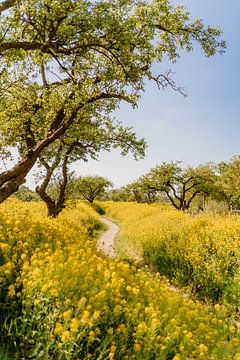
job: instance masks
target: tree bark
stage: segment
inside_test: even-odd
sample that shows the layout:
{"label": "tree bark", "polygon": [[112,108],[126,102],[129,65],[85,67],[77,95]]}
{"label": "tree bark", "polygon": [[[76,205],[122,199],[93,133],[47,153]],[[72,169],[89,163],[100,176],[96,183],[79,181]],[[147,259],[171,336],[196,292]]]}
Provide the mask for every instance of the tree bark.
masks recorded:
{"label": "tree bark", "polygon": [[68,181],[68,172],[67,168],[69,156],[74,148],[74,144],[67,152],[64,158],[61,169],[62,171],[62,175],[63,179],[60,185],[60,188],[57,200],[54,200],[48,195],[46,191],[51,179],[53,173],[56,168],[59,164],[59,161],[57,161],[50,167],[43,159],[39,159],[44,167],[45,167],[46,171],[46,175],[42,184],[36,187],[36,191],[41,198],[45,203],[47,207],[48,211],[48,217],[56,218],[59,214],[65,207],[65,194]]}

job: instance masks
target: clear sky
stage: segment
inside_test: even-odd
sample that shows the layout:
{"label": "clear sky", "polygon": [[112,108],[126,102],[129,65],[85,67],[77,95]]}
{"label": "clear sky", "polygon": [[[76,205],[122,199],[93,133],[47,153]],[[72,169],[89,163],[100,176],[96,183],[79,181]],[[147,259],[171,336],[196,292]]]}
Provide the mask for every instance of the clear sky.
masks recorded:
{"label": "clear sky", "polygon": [[240,154],[240,123],[239,119],[240,101],[240,0],[175,0],[174,3],[186,5],[194,18],[202,18],[208,25],[219,25],[223,31],[223,38],[227,43],[227,49],[225,55],[206,58],[197,46],[192,53],[184,53],[176,65],[165,63],[160,66],[159,71],[163,73],[170,68],[175,72],[174,77],[179,85],[184,86],[188,92],[189,96],[185,98],[170,89],[159,92],[154,84],[147,84],[145,92],[140,100],[138,109],[133,109],[124,103],[116,114],[116,118],[125,124],[133,127],[139,137],[144,137],[149,145],[145,159],[136,162],[129,156],[121,158],[118,151],[107,152],[102,153],[98,161],[91,161],[87,163],[77,162],[73,168],[78,175],[99,175],[109,178],[118,187],[125,185],[143,175],[151,168],[163,161],[182,160],[185,164],[196,165],[210,161],[218,162],[223,160],[227,161],[235,154]]}

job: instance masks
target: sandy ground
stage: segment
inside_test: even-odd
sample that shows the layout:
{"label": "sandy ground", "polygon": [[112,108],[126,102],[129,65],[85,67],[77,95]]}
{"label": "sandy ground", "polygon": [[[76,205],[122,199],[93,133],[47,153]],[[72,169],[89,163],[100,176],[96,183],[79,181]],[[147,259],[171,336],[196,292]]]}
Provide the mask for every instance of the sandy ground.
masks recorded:
{"label": "sandy ground", "polygon": [[119,226],[104,218],[101,218],[101,221],[108,226],[108,230],[105,232],[103,234],[98,240],[98,250],[104,253],[110,257],[111,258],[116,258],[116,252],[114,248],[114,240],[115,236],[120,229]]}

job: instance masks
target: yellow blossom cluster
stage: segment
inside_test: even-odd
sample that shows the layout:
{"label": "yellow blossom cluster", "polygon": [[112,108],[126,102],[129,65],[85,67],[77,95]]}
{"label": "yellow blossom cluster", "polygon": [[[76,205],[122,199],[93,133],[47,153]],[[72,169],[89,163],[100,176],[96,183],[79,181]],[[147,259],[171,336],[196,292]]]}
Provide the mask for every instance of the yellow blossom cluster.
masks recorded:
{"label": "yellow blossom cluster", "polygon": [[161,360],[172,359],[205,359],[228,360],[237,359],[239,355],[240,341],[236,332],[229,328],[220,314],[215,314],[169,290],[166,282],[157,274],[150,274],[139,268],[120,260],[112,260],[97,252],[95,240],[89,236],[91,229],[100,227],[99,219],[93,210],[85,204],[77,203],[75,208],[65,209],[57,219],[46,219],[44,205],[40,203],[24,203],[11,200],[2,204],[0,208],[1,266],[0,264],[2,304],[6,310],[9,306],[9,333],[18,340],[21,358],[44,359],[117,359]]}

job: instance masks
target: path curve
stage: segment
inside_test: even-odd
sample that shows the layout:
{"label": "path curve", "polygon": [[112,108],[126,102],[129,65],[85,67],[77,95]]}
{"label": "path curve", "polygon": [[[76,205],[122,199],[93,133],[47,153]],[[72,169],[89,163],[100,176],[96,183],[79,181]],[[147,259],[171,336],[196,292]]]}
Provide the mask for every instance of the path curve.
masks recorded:
{"label": "path curve", "polygon": [[[115,249],[114,247],[114,243],[116,234],[120,231],[120,227],[106,218],[101,217],[101,221],[108,226],[108,230],[104,232],[97,242],[97,247],[100,252],[102,252],[110,258],[115,259],[113,258],[117,258],[117,254]],[[190,299],[190,295],[185,293],[183,290],[171,284],[168,284],[169,290],[170,290],[186,299]],[[143,264],[143,260],[139,259],[138,255],[133,257],[139,264]]]}
{"label": "path curve", "polygon": [[118,225],[115,224],[107,219],[101,217],[101,221],[108,226],[108,230],[102,234],[102,236],[98,239],[97,244],[98,250],[104,253],[111,258],[116,258],[116,252],[114,248],[114,240],[116,235],[120,229]]}

